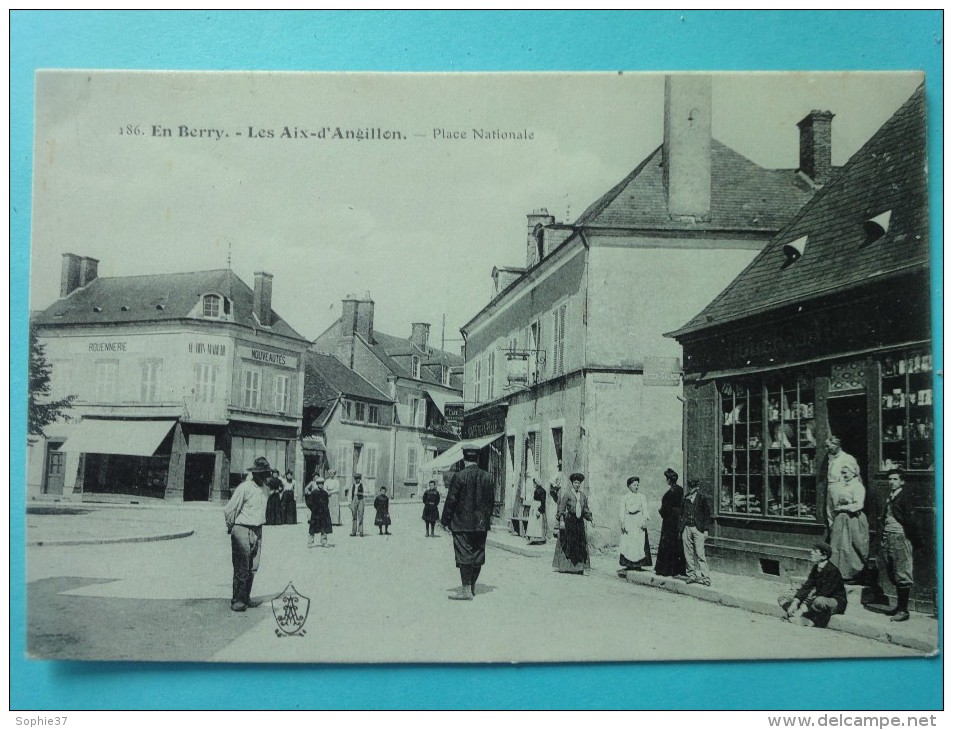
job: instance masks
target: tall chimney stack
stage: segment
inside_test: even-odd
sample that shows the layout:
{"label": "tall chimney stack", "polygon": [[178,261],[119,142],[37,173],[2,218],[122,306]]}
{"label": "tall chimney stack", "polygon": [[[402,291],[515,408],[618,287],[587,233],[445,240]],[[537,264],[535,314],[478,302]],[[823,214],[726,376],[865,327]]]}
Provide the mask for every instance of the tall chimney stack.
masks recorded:
{"label": "tall chimney stack", "polygon": [[428,352],[428,343],[429,339],[430,323],[412,323],[412,331],[410,339],[412,343],[425,352]]}
{"label": "tall chimney stack", "polygon": [[254,289],[253,310],[255,315],[262,326],[271,326],[272,322],[272,287],[273,275],[264,271],[255,273],[255,282]]}
{"label": "tall chimney stack", "polygon": [[90,257],[82,257],[80,261],[80,286],[86,286],[98,277],[98,260]]}
{"label": "tall chimney stack", "polygon": [[549,214],[547,208],[542,208],[527,214],[527,245],[526,268],[530,268],[540,261],[545,255],[544,233],[540,228],[555,223],[555,217]]}
{"label": "tall chimney stack", "polygon": [[61,281],[60,298],[65,298],[80,286],[80,257],[71,253],[64,253],[62,256]]}
{"label": "tall chimney stack", "polygon": [[832,121],[834,114],[829,111],[813,110],[798,123],[800,131],[800,171],[809,177],[816,185],[823,185],[829,181],[832,170],[832,156],[831,139]]}
{"label": "tall chimney stack", "polygon": [[711,77],[702,74],[667,76],[665,80],[663,156],[663,180],[667,195],[668,213],[674,217],[691,217],[697,219],[709,219],[711,210]]}
{"label": "tall chimney stack", "polygon": [[356,333],[368,342],[373,342],[374,318],[374,302],[370,297],[369,292],[366,292],[364,299],[357,301]]}

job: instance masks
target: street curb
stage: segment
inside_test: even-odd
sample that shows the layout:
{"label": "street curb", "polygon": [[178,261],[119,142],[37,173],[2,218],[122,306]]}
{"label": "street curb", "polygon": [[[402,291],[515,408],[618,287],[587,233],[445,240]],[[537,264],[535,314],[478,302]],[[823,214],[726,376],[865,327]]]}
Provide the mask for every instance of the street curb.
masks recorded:
{"label": "street curb", "polygon": [[194,530],[188,530],[182,532],[161,534],[150,536],[139,536],[103,539],[95,538],[80,540],[46,540],[27,542],[27,546],[44,546],[48,547],[57,546],[71,546],[112,544],[121,543],[138,543],[170,540],[188,537],[194,534]]}
{"label": "street curb", "polygon": [[[629,571],[625,577],[628,582],[713,603],[754,613],[780,618],[780,610],[776,603],[724,593],[712,588],[696,584],[687,584],[683,581],[672,577],[658,576],[651,572]],[[888,628],[855,623],[841,615],[836,615],[831,618],[828,629],[850,634],[884,643],[907,647],[932,656],[939,652],[936,644],[918,637],[892,631]],[[488,535],[487,545],[522,556],[535,558],[546,557],[544,552],[492,539],[492,535]],[[598,573],[611,578],[614,574],[593,568]]]}
{"label": "street curb", "polygon": [[526,557],[538,558],[545,556],[542,552],[525,547],[513,545],[495,540],[488,534],[486,543],[487,545]]}
{"label": "street curb", "polygon": [[[629,571],[625,579],[631,583],[691,597],[710,602],[751,612],[780,618],[780,608],[775,603],[723,593],[710,587],[694,584],[688,584],[676,578],[665,577],[645,572]],[[886,628],[855,623],[841,615],[836,615],[831,618],[828,629],[850,634],[890,644],[907,647],[932,655],[939,653],[936,645],[919,637],[892,632]]]}

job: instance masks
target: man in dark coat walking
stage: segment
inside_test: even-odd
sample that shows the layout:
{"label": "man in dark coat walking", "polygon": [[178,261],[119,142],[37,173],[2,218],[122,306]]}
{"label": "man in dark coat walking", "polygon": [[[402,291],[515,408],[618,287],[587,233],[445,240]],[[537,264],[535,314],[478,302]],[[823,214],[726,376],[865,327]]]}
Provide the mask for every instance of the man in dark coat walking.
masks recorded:
{"label": "man in dark coat walking", "polygon": [[485,561],[485,546],[494,504],[494,485],[488,473],[477,466],[479,450],[466,448],[462,451],[464,455],[464,468],[453,476],[450,484],[441,519],[441,525],[452,533],[456,565],[460,571],[462,587],[459,593],[449,596],[453,600],[473,600],[476,582]]}

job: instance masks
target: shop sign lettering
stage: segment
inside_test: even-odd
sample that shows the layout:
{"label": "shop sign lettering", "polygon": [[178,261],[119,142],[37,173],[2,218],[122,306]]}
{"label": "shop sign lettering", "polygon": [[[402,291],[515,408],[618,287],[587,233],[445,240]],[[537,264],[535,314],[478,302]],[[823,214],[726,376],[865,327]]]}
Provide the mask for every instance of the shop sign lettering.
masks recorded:
{"label": "shop sign lettering", "polygon": [[125,341],[115,341],[113,342],[90,342],[88,345],[89,352],[99,353],[128,352],[128,343]]}
{"label": "shop sign lettering", "polygon": [[242,358],[254,361],[259,363],[293,369],[297,369],[298,363],[298,358],[293,356],[268,350],[262,348],[244,347],[239,347],[239,354]]}
{"label": "shop sign lettering", "polygon": [[223,357],[227,355],[227,345],[220,343],[188,342],[188,351],[190,354],[205,355],[219,356]]}

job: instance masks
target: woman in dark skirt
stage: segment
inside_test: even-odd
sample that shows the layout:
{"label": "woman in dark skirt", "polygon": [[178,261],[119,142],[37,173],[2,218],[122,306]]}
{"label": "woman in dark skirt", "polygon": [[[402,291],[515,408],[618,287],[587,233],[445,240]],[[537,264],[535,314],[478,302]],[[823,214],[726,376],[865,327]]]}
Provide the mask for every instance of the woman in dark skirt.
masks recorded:
{"label": "woman in dark skirt", "polygon": [[678,529],[684,492],[682,487],[678,483],[678,474],[670,468],[665,471],[664,475],[669,485],[669,490],[663,495],[659,512],[662,519],[661,530],[656,561],[656,574],[662,576],[677,576],[684,575],[686,570],[686,564],[681,536]]}
{"label": "woman in dark skirt", "polygon": [[431,480],[423,495],[423,509],[422,518],[426,525],[426,537],[432,537],[436,536],[434,530],[436,521],[439,521],[439,512],[440,494],[436,487],[436,482]]}
{"label": "woman in dark skirt", "polygon": [[308,547],[314,547],[314,535],[321,534],[321,547],[329,547],[327,535],[332,534],[332,526],[329,505],[330,496],[325,489],[325,480],[321,477],[316,475],[314,479],[305,487],[305,501],[311,512],[309,523],[309,536]]}
{"label": "woman in dark skirt", "polygon": [[265,525],[278,525],[282,524],[281,496],[282,483],[279,477],[271,476],[265,481],[270,493],[266,501]]}
{"label": "woman in dark skirt", "polygon": [[289,470],[286,473],[281,494],[281,520],[282,524],[297,524],[297,506],[295,496],[295,483],[293,471]]}
{"label": "woman in dark skirt", "polygon": [[374,505],[376,512],[375,525],[379,527],[380,534],[385,535],[389,535],[389,527],[391,523],[391,519],[389,515],[389,499],[386,494],[386,488],[382,487],[379,495],[375,498]]}
{"label": "woman in dark skirt", "polygon": [[570,477],[571,488],[561,490],[559,504],[556,517],[559,531],[553,562],[553,568],[559,572],[581,574],[590,566],[585,521],[592,522],[592,515],[589,509],[587,495],[580,490],[585,477],[580,473],[573,473]]}

